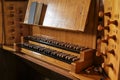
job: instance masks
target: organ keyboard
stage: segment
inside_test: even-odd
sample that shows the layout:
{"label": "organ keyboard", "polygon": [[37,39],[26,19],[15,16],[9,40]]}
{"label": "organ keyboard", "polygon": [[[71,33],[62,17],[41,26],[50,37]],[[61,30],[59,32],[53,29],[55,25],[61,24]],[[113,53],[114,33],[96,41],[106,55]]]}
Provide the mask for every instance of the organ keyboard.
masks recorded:
{"label": "organ keyboard", "polygon": [[22,37],[21,40],[21,45],[18,47],[21,47],[20,51],[25,54],[33,57],[43,61],[50,64],[61,68],[72,72],[78,73],[82,70],[90,66],[91,64],[92,66],[93,54],[94,50],[87,47],[85,47],[69,43],[60,41],[50,38],[43,36],[25,36],[27,37]]}

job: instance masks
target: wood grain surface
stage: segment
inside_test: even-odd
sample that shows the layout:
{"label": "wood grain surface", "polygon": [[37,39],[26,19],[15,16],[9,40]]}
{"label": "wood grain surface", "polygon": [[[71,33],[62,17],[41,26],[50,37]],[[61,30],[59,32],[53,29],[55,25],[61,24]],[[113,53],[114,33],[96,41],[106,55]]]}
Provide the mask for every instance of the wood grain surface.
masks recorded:
{"label": "wood grain surface", "polygon": [[[111,54],[108,52],[106,52],[106,53],[108,57],[104,59],[104,64],[112,64],[113,66],[113,68],[112,68],[108,66],[104,66],[104,68],[106,72],[110,78],[110,80],[118,80],[119,74],[118,76],[119,71],[119,67],[120,53],[119,55],[120,49],[119,50],[120,44],[120,37],[119,39],[120,33],[120,16],[119,18],[120,14],[119,10],[120,4],[119,6],[120,1],[118,0],[104,0],[104,7],[105,13],[110,12],[111,14],[111,18],[107,16],[104,17],[104,22],[105,26],[109,26],[110,28],[110,32],[106,31],[104,31],[104,36],[105,38],[108,34],[110,36],[115,35],[117,40],[109,39],[108,40],[108,45],[105,45],[107,44],[100,46],[105,49],[102,51],[105,51],[106,49],[111,50],[113,49],[115,51],[115,55]],[[108,24],[108,20],[112,21],[117,20],[118,24],[119,25],[112,24]]]}
{"label": "wood grain surface", "polygon": [[46,6],[47,4],[47,9],[45,15],[44,22],[43,20],[43,25],[46,26],[61,28],[66,29],[76,30],[83,31],[85,30],[85,26],[87,23],[86,24],[87,20],[87,17],[91,1],[92,0],[86,0],[88,1],[82,0],[73,0],[75,1],[71,0],[30,0],[28,6],[27,12],[26,14],[25,21],[23,22],[27,23],[28,21],[30,7],[32,2],[37,1],[37,2],[44,3]]}
{"label": "wood grain surface", "polygon": [[27,1],[4,1],[4,21],[5,25],[4,26],[5,30],[4,34],[5,33],[4,37],[5,35],[5,44],[8,45],[13,45],[14,42],[20,42],[20,36],[23,35],[27,35],[29,32],[28,28],[23,26],[24,25],[20,25],[20,21],[21,23],[24,19],[25,14],[27,5]]}

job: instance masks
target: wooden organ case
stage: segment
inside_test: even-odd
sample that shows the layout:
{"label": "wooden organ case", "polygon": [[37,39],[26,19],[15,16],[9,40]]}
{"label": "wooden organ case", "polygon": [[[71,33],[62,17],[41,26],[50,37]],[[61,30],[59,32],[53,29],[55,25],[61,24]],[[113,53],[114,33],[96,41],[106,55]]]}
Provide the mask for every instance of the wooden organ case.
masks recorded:
{"label": "wooden organ case", "polygon": [[[23,56],[29,56],[36,59],[37,60],[44,62],[43,64],[47,64],[55,66],[54,68],[58,67],[68,73],[67,78],[69,73],[71,75],[78,79],[82,79],[80,78],[78,73],[79,73],[83,70],[93,65],[93,61],[95,53],[96,43],[96,23],[97,14],[95,17],[96,11],[96,1],[92,0],[63,0],[30,0],[28,3],[27,10],[23,7],[26,7],[26,2],[24,1],[14,1],[8,2],[10,1],[4,1],[4,30],[3,47],[5,49],[15,51],[18,53],[15,55]],[[40,24],[29,24],[29,18],[31,14],[30,11],[31,10],[31,6],[33,2],[37,2],[43,4],[40,17]],[[91,79],[91,77],[89,78],[84,77],[86,76],[82,76],[83,79]],[[61,71],[57,73],[63,74],[61,73]],[[25,18],[23,21],[24,14]],[[26,11],[26,16],[25,14],[25,10]],[[24,53],[24,55],[23,54],[19,53]],[[20,5],[23,4],[22,6]]]}
{"label": "wooden organ case", "polygon": [[[23,46],[22,44],[21,52],[41,60],[48,63],[56,66],[62,68],[71,72],[78,73],[82,70],[93,64],[93,60],[94,50],[92,49],[95,49],[96,36],[95,23],[94,25],[95,18],[90,18],[95,15],[94,1],[90,0],[88,0],[88,3],[85,2],[87,1],[81,0],[68,1],[66,0],[51,0],[45,1],[47,0],[41,0],[43,1],[38,0],[38,2],[42,3],[45,5],[47,5],[47,7],[43,21],[44,22],[40,25],[36,25],[32,24],[32,25],[27,23],[27,20],[29,20],[28,15],[25,18],[25,25],[29,24],[28,25],[32,26],[32,30],[33,30],[32,36],[23,37],[22,41],[21,39]],[[30,16],[29,10],[30,12],[30,7],[32,3],[34,0],[33,1],[29,1],[27,12],[27,14],[29,14]],[[24,39],[26,41],[27,38],[27,43],[24,43]],[[88,37],[89,39],[89,41],[85,38]],[[78,51],[78,54],[76,54],[76,51]],[[43,8],[44,10],[44,5]],[[52,9],[52,13],[51,11]],[[83,47],[83,51],[82,49]],[[36,51],[36,55],[35,53]]]}
{"label": "wooden organ case", "polygon": [[[120,35],[119,26],[119,16],[120,12],[117,9],[119,1],[119,0],[114,1],[106,0],[104,2],[104,12],[106,13],[100,12],[98,15],[98,10],[100,2],[100,0],[96,1],[97,0],[29,0],[28,5],[28,7],[26,1],[9,1],[5,0],[3,10],[5,12],[0,12],[0,13],[4,13],[4,29],[0,29],[4,34],[4,37],[1,37],[0,43],[3,44],[3,48],[9,50],[16,51],[15,54],[21,57],[29,59],[28,60],[32,59],[32,62],[36,61],[36,63],[61,74],[64,74],[60,71],[59,73],[57,70],[59,68],[67,72],[68,74],[64,76],[66,76],[70,78],[74,80],[73,78],[69,77],[71,75],[78,79],[85,80],[92,80],[96,79],[100,80],[100,77],[93,77],[90,75],[79,75],[79,73],[83,70],[89,67],[94,64],[94,58],[96,46],[97,32],[98,16],[99,14],[100,20],[101,21],[102,18],[103,23],[100,22],[98,27],[98,33],[104,30],[104,31],[103,35],[99,38],[102,40],[98,41],[97,48],[101,48],[96,51],[101,55],[105,56],[104,58],[104,62],[102,66],[105,71],[110,79],[111,80],[118,80],[118,75],[120,75],[119,70],[119,63],[120,65],[119,58],[119,45],[120,47],[118,35],[119,36]],[[41,13],[39,16],[40,17],[39,24],[29,23],[31,13],[30,12],[32,3],[40,3],[42,4]],[[54,66],[55,70],[48,68],[50,65]],[[49,66],[44,66],[44,64],[49,64]],[[19,5],[20,3],[24,5]],[[3,20],[0,20],[0,24],[1,22]],[[24,18],[25,15],[25,20]],[[105,27],[102,26],[104,25]]]}

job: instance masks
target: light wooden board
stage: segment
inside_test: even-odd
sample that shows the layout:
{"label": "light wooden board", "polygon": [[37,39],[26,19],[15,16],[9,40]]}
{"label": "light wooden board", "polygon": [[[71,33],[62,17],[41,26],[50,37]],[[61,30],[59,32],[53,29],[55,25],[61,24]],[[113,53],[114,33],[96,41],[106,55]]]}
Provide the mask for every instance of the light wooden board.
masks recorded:
{"label": "light wooden board", "polygon": [[73,30],[84,31],[85,29],[85,27],[87,20],[88,13],[91,1],[92,0],[73,0],[75,1],[71,0],[32,0],[30,1],[29,2],[28,7],[25,20],[24,22],[27,23],[28,21],[29,12],[30,8],[31,2],[36,1],[43,3],[46,5],[47,5],[47,9],[45,15],[45,17],[43,23],[44,26],[48,26],[58,28],[69,29]]}

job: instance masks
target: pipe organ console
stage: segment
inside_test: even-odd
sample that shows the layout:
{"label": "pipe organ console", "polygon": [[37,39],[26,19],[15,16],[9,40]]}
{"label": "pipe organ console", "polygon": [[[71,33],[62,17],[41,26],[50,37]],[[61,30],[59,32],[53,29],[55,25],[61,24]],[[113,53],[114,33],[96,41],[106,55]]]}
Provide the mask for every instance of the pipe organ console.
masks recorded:
{"label": "pipe organ console", "polygon": [[[50,66],[52,65],[56,69],[61,69],[65,71],[67,71],[67,78],[69,73],[72,77],[78,78],[82,80],[102,80],[100,79],[107,80],[116,80],[120,79],[119,74],[120,76],[120,54],[119,56],[120,48],[119,50],[120,44],[120,12],[119,8],[120,0],[29,0],[27,3],[27,0],[1,0],[0,3],[0,18],[0,32],[0,43],[2,46],[2,48],[7,50],[14,51],[14,55],[15,54],[23,58],[24,58],[28,59],[28,55],[30,57],[29,61],[30,60],[40,65],[39,61]],[[30,17],[31,16],[33,22],[29,25],[29,21],[31,21]],[[93,67],[93,64],[96,68],[96,64],[100,67],[96,70],[97,69]],[[103,79],[104,75],[105,74],[107,75],[107,78]],[[34,8],[35,10],[36,8],[35,12],[30,11]],[[62,72],[63,71],[57,72],[62,74]],[[36,17],[32,17],[31,15],[33,15]],[[50,69],[54,71],[56,70]],[[101,75],[102,73],[102,77],[101,79]],[[100,59],[97,58],[100,57]],[[33,24],[36,23],[38,24]]]}
{"label": "pipe organ console", "polygon": [[[21,46],[21,50],[20,51],[26,54],[36,58],[44,61],[59,67],[73,72],[78,73],[82,70],[86,68],[91,65],[92,65],[93,61],[91,58],[93,58],[93,54],[94,50],[89,48],[73,44],[65,42],[63,42],[53,39],[41,36],[25,36],[27,37],[22,38],[20,48]],[[90,59],[92,60],[89,60]]]}

